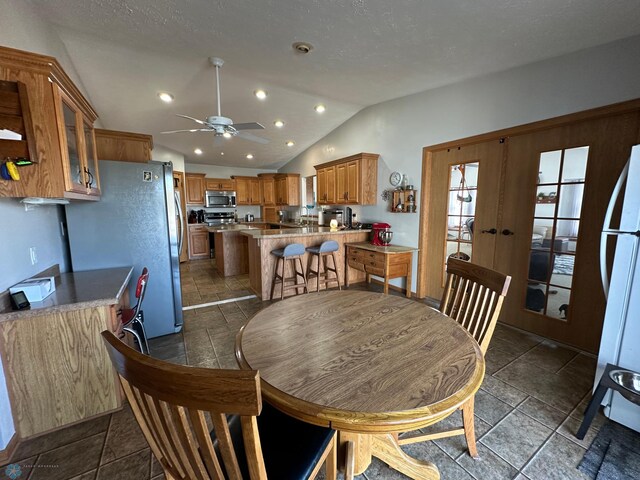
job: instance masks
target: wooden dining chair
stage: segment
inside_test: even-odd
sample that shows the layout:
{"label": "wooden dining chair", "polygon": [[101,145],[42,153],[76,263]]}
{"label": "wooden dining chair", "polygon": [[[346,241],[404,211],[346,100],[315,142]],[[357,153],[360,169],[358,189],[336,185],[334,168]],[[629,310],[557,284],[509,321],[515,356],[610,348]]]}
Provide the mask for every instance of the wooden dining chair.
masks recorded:
{"label": "wooden dining chair", "polygon": [[[450,257],[447,262],[446,270],[447,274],[443,296],[439,308],[441,312],[452,318],[467,330],[477,341],[483,354],[486,354],[492,336],[506,295],[510,285],[511,277],[471,262]],[[397,440],[400,445],[413,443],[459,435],[465,435],[469,453],[474,458],[478,457],[475,439],[474,418],[474,396],[461,406],[463,422],[463,428],[435,433],[403,436]]]}
{"label": "wooden dining chair", "polygon": [[167,480],[249,479],[254,480],[279,479],[313,479],[325,463],[326,478],[334,480],[337,474],[336,434],[334,430],[301,422],[278,411],[261,400],[260,378],[258,371],[208,369],[173,364],[148,357],[127,346],[110,332],[104,330],[102,334],[111,359],[136,419],[153,453],[163,469]]}

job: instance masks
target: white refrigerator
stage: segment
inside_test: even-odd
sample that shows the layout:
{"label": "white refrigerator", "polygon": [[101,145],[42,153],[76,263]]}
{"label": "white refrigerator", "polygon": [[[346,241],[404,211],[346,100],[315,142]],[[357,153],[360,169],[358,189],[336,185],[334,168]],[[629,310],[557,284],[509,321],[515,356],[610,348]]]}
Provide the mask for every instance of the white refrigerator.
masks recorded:
{"label": "white refrigerator", "polygon": [[[640,372],[640,191],[640,144],[632,148],[630,159],[617,183],[610,201],[602,234],[600,260],[603,283],[607,302],[600,348],[598,358],[598,368],[595,380],[597,384],[607,363],[611,363],[636,372]],[[640,406],[630,402],[616,392],[610,392],[604,397],[605,416],[634,430],[640,432]],[[607,268],[607,245],[611,236],[616,236],[614,259],[609,280]],[[622,207],[619,225],[612,227],[612,219],[618,205],[622,199]]]}

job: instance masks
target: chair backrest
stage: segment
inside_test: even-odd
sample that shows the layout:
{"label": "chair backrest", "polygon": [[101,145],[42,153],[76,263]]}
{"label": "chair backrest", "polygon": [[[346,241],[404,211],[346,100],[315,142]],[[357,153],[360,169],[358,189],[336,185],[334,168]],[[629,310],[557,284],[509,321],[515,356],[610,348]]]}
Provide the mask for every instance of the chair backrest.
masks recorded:
{"label": "chair backrest", "polygon": [[[161,361],[142,354],[124,344],[112,332],[104,331],[102,335],[113,363],[133,412],[154,454],[164,469],[167,478],[198,480],[221,479],[243,479],[228,426],[226,414],[240,415],[247,462],[251,479],[266,479],[266,474],[256,419],[262,408],[259,372],[246,370],[218,370],[177,365]],[[209,432],[208,419],[214,427],[221,459],[217,454]]]}
{"label": "chair backrest", "polygon": [[481,266],[462,260],[450,257],[447,261],[447,277],[444,292],[440,306],[440,311],[451,317],[469,331],[478,342],[483,353],[485,354],[492,336],[505,297],[509,287],[511,277]]}
{"label": "chair backrest", "polygon": [[137,316],[140,312],[142,304],[146,290],[149,277],[148,268],[144,267],[140,276],[139,277],[137,282],[135,294],[137,301],[136,305],[133,308],[134,312],[134,316]]}

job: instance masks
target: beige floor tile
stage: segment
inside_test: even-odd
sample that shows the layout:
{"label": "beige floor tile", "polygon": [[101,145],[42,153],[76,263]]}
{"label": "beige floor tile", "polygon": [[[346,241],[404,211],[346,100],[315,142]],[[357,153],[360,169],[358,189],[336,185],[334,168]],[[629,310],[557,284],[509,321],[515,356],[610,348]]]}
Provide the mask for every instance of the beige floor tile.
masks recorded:
{"label": "beige floor tile", "polygon": [[101,466],[98,472],[97,480],[119,480],[148,479],[150,476],[150,448],[134,453],[108,464]]}
{"label": "beige floor tile", "polygon": [[519,405],[517,409],[523,412],[551,429],[556,429],[564,420],[567,416],[567,414],[533,397],[529,397],[526,401]]}
{"label": "beige floor tile", "polygon": [[544,369],[555,373],[561,369],[577,356],[579,352],[558,345],[552,342],[546,341],[537,345],[522,356],[519,360],[526,361]]}
{"label": "beige floor tile", "polygon": [[148,444],[141,431],[129,405],[127,403],[122,410],[113,414],[107,435],[100,464],[105,464],[145,448],[148,448]]}
{"label": "beige floor tile", "polygon": [[31,474],[30,479],[35,480],[64,480],[98,468],[106,433],[104,432],[92,436],[47,452],[39,456]]}
{"label": "beige floor tile", "polygon": [[556,433],[551,438],[536,455],[532,461],[524,468],[522,472],[528,478],[532,480],[587,480],[590,478],[576,469],[586,450],[575,443]]}

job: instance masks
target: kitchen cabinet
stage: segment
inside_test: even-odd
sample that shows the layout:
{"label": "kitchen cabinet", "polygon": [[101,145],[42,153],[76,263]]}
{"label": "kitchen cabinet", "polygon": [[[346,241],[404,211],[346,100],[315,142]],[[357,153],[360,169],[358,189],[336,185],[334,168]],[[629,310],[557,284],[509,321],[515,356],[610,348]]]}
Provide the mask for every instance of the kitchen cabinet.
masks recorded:
{"label": "kitchen cabinet", "polygon": [[[8,48],[0,47],[0,80],[23,84],[27,93],[30,118],[35,128],[31,139],[27,138],[30,152],[35,152],[34,164],[20,168],[20,181],[0,180],[0,197],[34,197],[97,200],[100,194],[100,186],[95,137],[93,125],[97,117],[96,112],[65,73],[55,58]],[[5,153],[0,145],[0,156]]]}
{"label": "kitchen cabinet", "polygon": [[189,259],[197,259],[210,258],[210,249],[209,232],[207,226],[204,224],[197,224],[195,225],[191,224],[188,228]]}
{"label": "kitchen cabinet", "polygon": [[276,202],[275,181],[275,174],[259,174],[258,176],[261,184],[262,200],[261,204],[264,206],[275,206]]}
{"label": "kitchen cabinet", "polygon": [[287,206],[300,206],[300,174],[275,174],[275,181],[276,205]]}
{"label": "kitchen cabinet", "polygon": [[101,129],[95,129],[96,148],[98,160],[124,161],[129,162],[146,163],[151,160],[153,145],[153,140],[151,135]]}
{"label": "kitchen cabinet", "polygon": [[323,205],[343,204],[348,205],[375,205],[377,201],[377,164],[379,155],[368,153],[361,153],[316,166],[317,178],[317,203]]}
{"label": "kitchen cabinet", "polygon": [[188,204],[204,206],[205,201],[204,197],[205,193],[205,174],[191,173],[185,173],[186,199],[186,203]]}
{"label": "kitchen cabinet", "polygon": [[278,222],[277,209],[274,205],[273,207],[269,206],[263,206],[261,209],[261,218],[266,221],[271,222]]}
{"label": "kitchen cabinet", "polygon": [[260,205],[262,196],[260,189],[260,179],[257,177],[233,176],[236,186],[236,200],[238,205]]}
{"label": "kitchen cabinet", "polygon": [[118,335],[122,332],[121,308],[129,308],[128,289],[132,268],[126,267],[60,274],[56,274],[56,291],[39,305],[32,304],[31,309],[23,311],[0,310],[0,353],[5,373],[15,428],[20,440],[25,439],[116,410],[122,406],[121,389],[101,336],[101,331],[108,330]]}
{"label": "kitchen cabinet", "polygon": [[234,180],[230,178],[227,179],[223,178],[205,178],[205,191],[236,191],[236,185]]}

